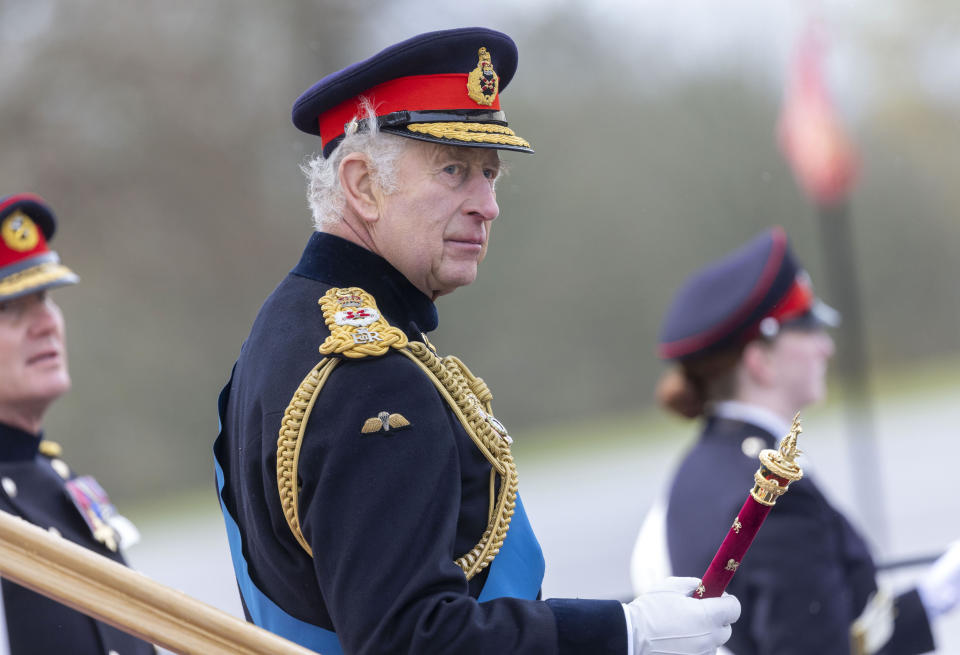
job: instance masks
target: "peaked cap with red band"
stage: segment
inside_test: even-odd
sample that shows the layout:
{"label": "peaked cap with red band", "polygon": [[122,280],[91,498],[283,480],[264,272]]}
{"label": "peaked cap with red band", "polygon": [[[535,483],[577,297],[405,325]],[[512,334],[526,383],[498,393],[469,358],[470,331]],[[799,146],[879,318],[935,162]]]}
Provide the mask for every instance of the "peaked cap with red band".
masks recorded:
{"label": "peaked cap with red band", "polygon": [[533,152],[529,143],[515,134],[508,126],[498,96],[509,84],[517,68],[518,54],[515,43],[506,34],[485,28],[473,27],[425,33],[389,47],[371,57],[321,79],[295,101],[292,112],[293,123],[299,130],[322,137],[323,157],[328,157],[341,141],[348,129],[363,129],[365,118],[361,105],[363,97],[372,103],[381,130],[409,138],[459,146],[480,147]]}
{"label": "peaked cap with red band", "polygon": [[56,217],[41,197],[31,194],[18,194],[0,198],[0,302],[9,300],[45,289],[77,283],[79,279],[71,270],[61,264],[57,253],[49,249],[48,245],[54,234],[56,227]]}
{"label": "peaked cap with red band", "polygon": [[782,228],[774,227],[762,233],[735,251],[701,269],[690,276],[676,293],[662,325],[658,351],[663,359],[681,360],[714,352],[762,336],[772,339],[782,326],[809,327],[830,327],[838,324],[840,314],[815,297],[808,275],[799,265],[791,252],[786,234]]}

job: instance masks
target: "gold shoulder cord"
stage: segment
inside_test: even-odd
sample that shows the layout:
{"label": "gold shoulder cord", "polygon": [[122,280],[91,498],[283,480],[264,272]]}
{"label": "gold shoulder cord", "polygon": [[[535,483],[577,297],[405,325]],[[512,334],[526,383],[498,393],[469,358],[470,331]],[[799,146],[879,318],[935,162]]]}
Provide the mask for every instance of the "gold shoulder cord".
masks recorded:
{"label": "gold shoulder cord", "polygon": [[[491,563],[503,545],[515,508],[518,483],[516,468],[510,450],[510,439],[505,429],[492,415],[491,405],[492,395],[483,380],[474,376],[458,358],[451,356],[439,358],[422,342],[409,342],[401,331],[391,326],[380,316],[373,298],[361,289],[355,287],[346,289],[332,289],[320,300],[327,325],[332,332],[320,349],[322,354],[338,353],[351,358],[382,355],[394,348],[417,364],[430,379],[461,422],[467,433],[491,465],[491,495],[487,527],[475,547],[455,561],[469,580]],[[277,479],[281,505],[293,535],[308,554],[314,556],[301,531],[298,512],[298,464],[300,448],[310,414],[321,389],[340,359],[323,358],[305,377],[288,406],[281,423],[277,451]],[[493,491],[497,474],[501,477],[500,489],[495,499]]]}
{"label": "gold shoulder cord", "polygon": [[323,358],[308,374],[301,383],[287,407],[281,425],[277,446],[277,480],[282,509],[294,537],[312,558],[312,550],[301,533],[298,510],[299,502],[299,484],[297,478],[298,465],[301,441],[300,436],[305,431],[308,418],[320,389],[340,360]]}
{"label": "gold shoulder cord", "polygon": [[[491,496],[487,527],[476,546],[467,553],[455,560],[469,580],[491,563],[502,547],[514,513],[518,488],[518,476],[510,449],[510,439],[502,425],[493,417],[490,403],[492,395],[483,380],[474,376],[458,358],[450,356],[439,359],[424,343],[412,342],[401,353],[417,363],[426,373],[457,416],[467,433],[491,465]],[[501,485],[495,501],[492,495],[496,474],[501,475]]]}

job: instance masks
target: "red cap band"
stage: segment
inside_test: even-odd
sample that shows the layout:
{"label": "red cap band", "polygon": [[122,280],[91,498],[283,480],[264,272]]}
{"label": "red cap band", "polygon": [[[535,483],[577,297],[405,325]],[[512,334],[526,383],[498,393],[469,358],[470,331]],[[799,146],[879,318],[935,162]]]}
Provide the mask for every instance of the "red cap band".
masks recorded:
{"label": "red cap band", "polygon": [[805,273],[801,273],[795,280],[785,295],[769,313],[748,331],[744,335],[743,341],[745,342],[757,337],[760,333],[760,323],[767,318],[774,318],[781,326],[808,313],[813,306],[814,296],[813,290]]}
{"label": "red cap band", "polygon": [[320,115],[318,121],[321,142],[325,145],[344,133],[344,126],[355,117],[360,117],[360,100],[363,96],[371,101],[378,117],[397,111],[478,109],[498,112],[500,108],[499,93],[490,105],[481,105],[469,97],[467,90],[468,73],[460,74],[439,74],[401,77],[376,85],[359,96],[347,100]]}
{"label": "red cap band", "polygon": [[768,316],[775,318],[782,325],[809,312],[813,304],[814,294],[806,275],[799,275],[782,300],[774,308]]}

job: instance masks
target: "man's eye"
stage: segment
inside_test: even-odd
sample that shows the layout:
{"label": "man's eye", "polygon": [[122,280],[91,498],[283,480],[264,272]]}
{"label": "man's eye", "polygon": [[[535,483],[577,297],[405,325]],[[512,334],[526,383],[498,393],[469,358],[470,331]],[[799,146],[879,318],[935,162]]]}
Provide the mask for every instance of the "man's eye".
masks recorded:
{"label": "man's eye", "polygon": [[442,169],[444,173],[451,175],[455,175],[459,174],[460,166],[456,164],[451,164],[446,166]]}
{"label": "man's eye", "polygon": [[488,179],[492,180],[497,178],[498,173],[498,169],[484,169],[484,176]]}

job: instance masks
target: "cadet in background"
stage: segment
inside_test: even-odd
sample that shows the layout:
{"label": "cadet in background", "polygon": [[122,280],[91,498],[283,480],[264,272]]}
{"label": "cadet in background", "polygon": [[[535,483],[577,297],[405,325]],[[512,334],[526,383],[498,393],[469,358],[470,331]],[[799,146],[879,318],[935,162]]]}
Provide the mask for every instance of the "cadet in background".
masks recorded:
{"label": "cadet in background", "polygon": [[[783,229],[772,227],[733,252],[693,273],[676,293],[662,323],[658,354],[674,363],[658,386],[658,401],[669,410],[687,418],[702,418],[701,434],[675,472],[665,504],[656,504],[644,523],[634,551],[632,573],[636,589],[645,587],[655,563],[660,563],[656,574],[701,575],[710,563],[720,539],[739,510],[757,467],[760,449],[773,448],[788,433],[793,415],[825,396],[827,366],[835,346],[826,329],[837,324],[839,315],[815,296],[810,279],[794,257]],[[827,501],[813,476],[805,473],[770,513],[728,588],[742,602],[742,614],[726,647],[737,655],[847,655],[851,652],[901,655],[926,652],[935,648],[929,621],[953,608],[960,595],[960,543],[952,547],[932,568],[916,588],[895,597],[877,586],[875,566],[866,543],[844,516]]]}

